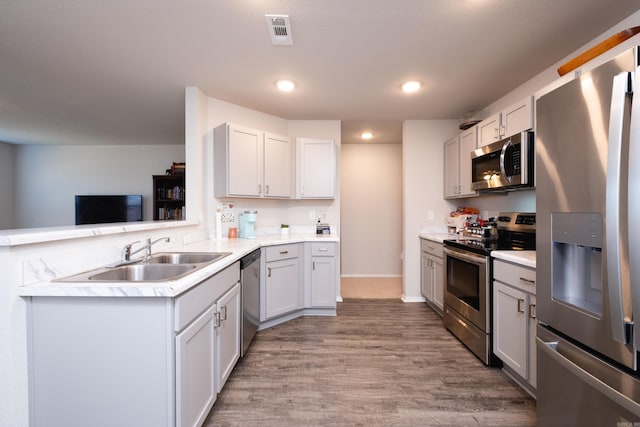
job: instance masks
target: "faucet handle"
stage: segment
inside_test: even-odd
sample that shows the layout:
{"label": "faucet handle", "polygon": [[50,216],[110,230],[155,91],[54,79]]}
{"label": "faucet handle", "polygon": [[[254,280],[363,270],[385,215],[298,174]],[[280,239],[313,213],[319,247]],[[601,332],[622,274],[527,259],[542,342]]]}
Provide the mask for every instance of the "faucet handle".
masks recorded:
{"label": "faucet handle", "polygon": [[134,241],[124,246],[122,250],[122,260],[125,261],[129,261],[131,256],[131,250],[133,245],[137,243],[140,243],[140,241]]}

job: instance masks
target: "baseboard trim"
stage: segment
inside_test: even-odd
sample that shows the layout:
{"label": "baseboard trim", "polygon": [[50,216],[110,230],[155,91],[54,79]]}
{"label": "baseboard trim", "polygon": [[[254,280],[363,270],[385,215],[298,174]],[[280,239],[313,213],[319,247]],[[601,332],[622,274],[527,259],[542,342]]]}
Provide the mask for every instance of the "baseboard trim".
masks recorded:
{"label": "baseboard trim", "polygon": [[426,299],[423,297],[407,297],[406,295],[402,295],[401,300],[406,303],[425,302],[426,302]]}
{"label": "baseboard trim", "polygon": [[400,274],[401,275],[383,275],[377,274],[373,275],[369,274],[343,274],[339,277],[344,278],[400,278],[404,277]]}

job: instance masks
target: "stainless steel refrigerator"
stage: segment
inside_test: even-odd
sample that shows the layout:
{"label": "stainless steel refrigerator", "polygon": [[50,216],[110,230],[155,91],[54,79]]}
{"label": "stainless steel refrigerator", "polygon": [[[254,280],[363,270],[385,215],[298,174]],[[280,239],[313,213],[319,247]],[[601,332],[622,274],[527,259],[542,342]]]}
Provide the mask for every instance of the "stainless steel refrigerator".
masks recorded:
{"label": "stainless steel refrigerator", "polygon": [[536,107],[537,285],[537,402],[539,426],[600,426],[623,427],[640,424],[640,380],[638,359],[640,343],[640,80],[637,49],[632,49],[539,98]]}

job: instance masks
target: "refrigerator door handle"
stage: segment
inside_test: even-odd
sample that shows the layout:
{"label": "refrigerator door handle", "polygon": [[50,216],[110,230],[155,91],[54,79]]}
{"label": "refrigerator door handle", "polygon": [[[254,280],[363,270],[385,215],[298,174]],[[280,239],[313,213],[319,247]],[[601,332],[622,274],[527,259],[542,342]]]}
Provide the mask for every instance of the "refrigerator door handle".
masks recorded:
{"label": "refrigerator door handle", "polygon": [[561,353],[559,349],[560,345],[557,341],[550,342],[546,342],[537,337],[537,348],[546,355],[580,380],[623,408],[640,418],[640,404],[630,397],[608,384],[604,382],[589,372],[585,370],[571,359],[571,349],[567,349]]}
{"label": "refrigerator door handle", "polygon": [[[628,177],[628,212],[632,212],[637,213],[640,208],[640,99],[639,94],[635,94],[635,98],[632,103],[630,133]],[[637,238],[640,234],[640,221],[635,220],[633,221],[628,221],[628,233],[630,282],[632,299],[633,318],[635,322],[640,323],[640,263],[636,261],[640,259],[640,239]],[[634,326],[634,347],[637,351],[640,344],[640,324]],[[632,75],[632,81],[635,89],[639,87],[640,72],[637,69]]]}
{"label": "refrigerator door handle", "polygon": [[606,189],[606,209],[605,213],[606,223],[607,269],[607,278],[610,306],[612,335],[613,339],[624,344],[629,343],[630,338],[626,332],[630,329],[626,325],[631,322],[629,302],[625,302],[623,296],[620,251],[620,223],[621,177],[622,143],[625,107],[626,98],[628,93],[629,72],[623,72],[614,77],[613,84],[609,125]]}

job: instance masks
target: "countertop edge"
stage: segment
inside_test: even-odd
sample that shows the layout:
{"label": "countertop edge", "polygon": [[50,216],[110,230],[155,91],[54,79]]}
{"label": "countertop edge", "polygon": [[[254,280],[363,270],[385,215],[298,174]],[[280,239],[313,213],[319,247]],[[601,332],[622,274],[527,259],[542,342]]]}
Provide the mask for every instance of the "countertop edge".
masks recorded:
{"label": "countertop edge", "polygon": [[496,250],[491,252],[491,257],[493,258],[502,260],[518,264],[527,267],[535,269],[536,267],[536,251],[527,251],[505,250]]}
{"label": "countertop edge", "polygon": [[259,236],[255,239],[228,239],[199,241],[185,245],[175,252],[231,252],[231,254],[198,270],[193,273],[173,281],[139,283],[131,282],[127,283],[109,282],[96,283],[78,282],[65,282],[47,281],[18,287],[17,294],[23,297],[41,297],[45,296],[56,297],[175,297],[187,291],[199,283],[238,261],[244,256],[259,248],[284,244],[290,244],[312,242],[325,242],[338,243],[340,238],[336,235],[299,235],[293,234],[288,236],[276,235]]}

